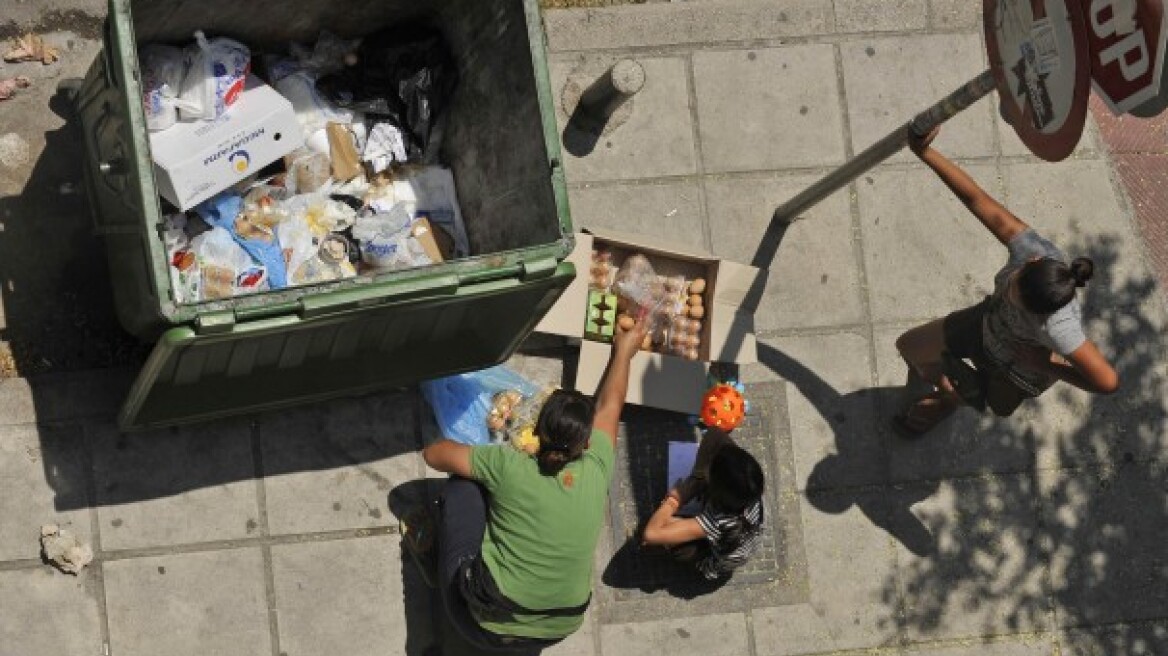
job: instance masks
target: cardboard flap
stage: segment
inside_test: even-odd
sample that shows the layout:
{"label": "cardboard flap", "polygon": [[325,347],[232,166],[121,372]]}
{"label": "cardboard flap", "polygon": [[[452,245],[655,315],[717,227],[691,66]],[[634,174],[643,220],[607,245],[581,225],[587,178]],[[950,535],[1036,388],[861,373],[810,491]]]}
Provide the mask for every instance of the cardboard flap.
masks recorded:
{"label": "cardboard flap", "polygon": [[[674,357],[644,352],[639,352],[631,359],[629,383],[626,402],[687,414],[695,414],[699,409],[702,395],[708,387],[707,364]],[[598,389],[612,349],[607,345],[585,340],[581,344],[575,387],[581,392],[594,395]]]}
{"label": "cardboard flap", "polygon": [[576,267],[576,277],[536,327],[537,332],[568,337],[580,337],[583,332],[586,319],[589,277],[588,273],[591,267],[592,239],[591,235],[577,233],[575,237],[575,247],[566,259]]}
{"label": "cardboard flap", "polygon": [[725,260],[719,261],[716,283],[713,294],[713,303],[732,308],[730,311],[744,312],[752,315],[759,306],[767,280],[767,272],[755,267]]}
{"label": "cardboard flap", "polygon": [[610,241],[623,246],[635,245],[636,248],[644,251],[675,255],[700,260],[711,260],[716,259],[712,254],[693,247],[669,241],[658,236],[641,235],[601,229],[587,229],[585,233],[606,241]]}
{"label": "cardboard flap", "polygon": [[745,311],[733,311],[728,307],[719,308],[710,319],[710,360],[716,362],[748,364],[757,362],[757,349],[754,331],[754,315]]}

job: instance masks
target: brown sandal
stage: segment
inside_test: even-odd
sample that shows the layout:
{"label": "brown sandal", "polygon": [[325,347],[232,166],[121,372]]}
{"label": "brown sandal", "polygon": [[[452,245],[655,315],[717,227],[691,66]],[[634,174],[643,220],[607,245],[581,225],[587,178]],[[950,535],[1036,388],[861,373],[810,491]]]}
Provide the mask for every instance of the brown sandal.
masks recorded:
{"label": "brown sandal", "polygon": [[951,395],[938,391],[934,391],[913,403],[904,413],[894,416],[891,421],[891,425],[894,431],[903,438],[910,439],[918,438],[926,434],[951,415],[956,409],[958,405],[957,400]]}

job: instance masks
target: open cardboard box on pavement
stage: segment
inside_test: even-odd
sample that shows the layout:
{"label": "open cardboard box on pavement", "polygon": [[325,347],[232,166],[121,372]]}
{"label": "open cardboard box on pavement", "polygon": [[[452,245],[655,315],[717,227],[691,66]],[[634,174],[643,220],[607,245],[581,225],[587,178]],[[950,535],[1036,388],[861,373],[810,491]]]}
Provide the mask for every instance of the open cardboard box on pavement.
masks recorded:
{"label": "open cardboard box on pavement", "polygon": [[661,353],[641,350],[632,358],[627,402],[692,415],[699,409],[701,396],[708,388],[707,373],[711,362],[746,364],[757,361],[753,316],[762,294],[766,273],[754,267],[720,259],[710,254],[666,246],[657,238],[602,231],[576,234],[576,245],[568,259],[576,266],[577,276],[537,327],[538,331],[582,340],[574,388],[587,394],[595,394],[612,350],[609,344],[583,338],[588,310],[589,273],[593,248],[602,247],[614,253],[614,264],[618,266],[624,257],[638,252],[647,256],[658,274],[705,278],[707,285],[699,356],[696,361]]}

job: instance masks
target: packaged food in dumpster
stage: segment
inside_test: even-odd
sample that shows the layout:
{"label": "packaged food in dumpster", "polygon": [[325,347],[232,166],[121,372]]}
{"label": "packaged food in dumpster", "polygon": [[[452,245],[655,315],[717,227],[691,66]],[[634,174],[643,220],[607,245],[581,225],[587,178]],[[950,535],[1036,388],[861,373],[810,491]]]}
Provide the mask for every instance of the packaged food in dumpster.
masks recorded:
{"label": "packaged food in dumpster", "polygon": [[453,257],[465,257],[469,255],[469,244],[452,171],[448,168],[437,166],[408,166],[402,168],[398,178],[393,181],[393,202],[405,202],[416,217],[426,217],[434,227],[444,230],[454,241]]}
{"label": "packaged food in dumpster", "polygon": [[540,392],[539,387],[506,367],[499,365],[491,368],[423,382],[420,385],[421,392],[431,408],[443,436],[454,441],[471,445],[483,445],[491,443],[492,426],[505,427],[505,422],[498,422],[499,412],[491,413],[496,410],[496,395],[504,394],[500,397],[508,408],[514,408],[519,400],[534,396]]}
{"label": "packaged food in dumpster", "polygon": [[191,246],[191,239],[187,230],[187,218],[183,213],[169,215],[165,218],[163,234],[168,260],[170,274],[176,303],[196,302],[201,300],[201,275],[198,267],[197,258]]}
{"label": "packaged food in dumpster", "polygon": [[389,212],[358,218],[353,230],[353,236],[361,243],[362,262],[370,268],[376,271],[397,270],[429,265],[433,263],[418,240],[411,233],[413,219],[403,203],[399,203]]}
{"label": "packaged food in dumpster", "polygon": [[336,74],[323,76],[317,82],[317,88],[334,104],[372,115],[387,117],[405,133],[408,156],[413,160],[421,160],[429,148],[434,124],[445,108],[456,82],[456,69],[444,39],[438,31],[430,27],[407,23],[372,34],[364,38],[353,64]]}
{"label": "packaged food in dumpster", "polygon": [[[363,119],[360,114],[348,109],[337,107],[317,91],[315,85],[315,78],[308,70],[298,70],[273,81],[273,87],[290,102],[303,131],[304,138],[316,152],[328,153],[320,148],[318,133],[322,136],[327,124],[333,122],[344,124],[360,124]],[[327,150],[327,137],[324,137],[324,145]]]}
{"label": "packaged food in dumpster", "polygon": [[268,290],[267,273],[263,267],[253,262],[251,257],[237,242],[229,231],[220,227],[215,227],[210,230],[194,238],[191,243],[191,248],[197,259],[197,265],[202,275],[201,286],[203,300],[220,299]]}
{"label": "packaged food in dumpster", "polygon": [[285,185],[291,194],[304,194],[316,192],[329,184],[331,163],[327,154],[311,152],[307,150],[298,150],[288,156],[285,160],[288,164],[285,179]]}
{"label": "packaged food in dumpster", "polygon": [[250,68],[250,51],[246,46],[234,40],[220,37],[208,40],[202,31],[195,31],[195,44],[187,49],[189,63],[180,96],[183,103],[180,107],[180,117],[184,120],[213,120],[224,114],[241,97]]}
{"label": "packaged food in dumpster", "polygon": [[242,197],[234,191],[227,191],[195,207],[195,212],[210,225],[226,229],[244,251],[257,263],[262,265],[265,270],[268,284],[270,289],[281,289],[287,286],[286,267],[283,252],[276,238],[275,226],[288,217],[287,213],[266,197],[257,203],[245,205]]}
{"label": "packaged food in dumpster", "polygon": [[180,48],[159,44],[151,44],[143,47],[138,54],[142,76],[143,105],[148,130],[152,132],[164,130],[174,125],[178,120],[179,106],[185,106],[179,97],[186,72],[186,56]]}

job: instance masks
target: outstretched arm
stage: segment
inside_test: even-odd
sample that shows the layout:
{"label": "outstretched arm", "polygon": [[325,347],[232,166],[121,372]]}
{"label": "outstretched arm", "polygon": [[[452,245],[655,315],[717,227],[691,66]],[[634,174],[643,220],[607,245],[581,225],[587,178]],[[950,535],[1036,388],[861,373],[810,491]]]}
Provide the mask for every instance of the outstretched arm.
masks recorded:
{"label": "outstretched arm", "polygon": [[627,393],[631,360],[638,350],[647,332],[647,322],[639,319],[631,330],[625,331],[618,329],[611,352],[609,361],[597,394],[593,427],[606,433],[615,444],[621,414]]}
{"label": "outstretched arm", "polygon": [[1089,392],[1103,394],[1111,394],[1118,391],[1120,383],[1117,372],[1092,342],[1089,339],[1064,359],[1044,348],[1023,349],[1020,354],[1024,364],[1032,368]]}
{"label": "outstretched arm", "polygon": [[1007,244],[1016,236],[1028,228],[1026,224],[1014,215],[980,187],[967,173],[932,147],[931,143],[937,134],[939,129],[935,129],[930,134],[922,138],[917,138],[910,136],[909,147],[924,163],[930,167],[955,195],[986,228],[1003,244]]}

